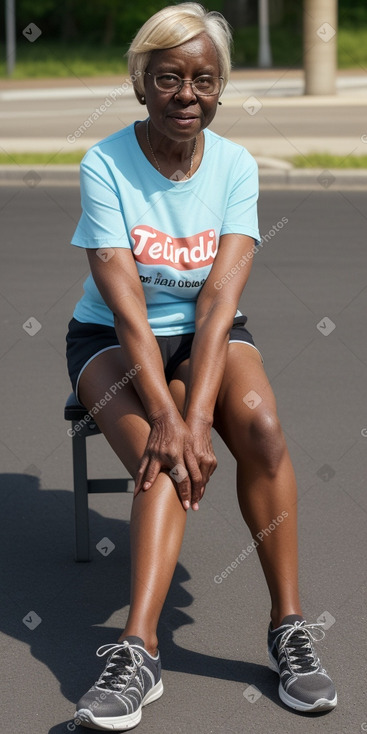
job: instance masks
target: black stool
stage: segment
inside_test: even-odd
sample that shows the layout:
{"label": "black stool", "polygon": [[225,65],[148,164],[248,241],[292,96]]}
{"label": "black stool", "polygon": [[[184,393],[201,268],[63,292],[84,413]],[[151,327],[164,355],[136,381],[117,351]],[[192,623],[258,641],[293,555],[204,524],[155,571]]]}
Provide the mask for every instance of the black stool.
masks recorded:
{"label": "black stool", "polygon": [[68,432],[72,439],[73,471],[73,477],[75,508],[75,561],[90,561],[89,536],[88,499],[88,494],[95,493],[104,493],[129,491],[129,483],[132,479],[87,479],[87,460],[86,441],[87,437],[101,433],[93,418],[84,407],[78,403],[75,394],[71,393],[67,400],[64,411],[64,416],[67,421],[71,421],[71,428]]}

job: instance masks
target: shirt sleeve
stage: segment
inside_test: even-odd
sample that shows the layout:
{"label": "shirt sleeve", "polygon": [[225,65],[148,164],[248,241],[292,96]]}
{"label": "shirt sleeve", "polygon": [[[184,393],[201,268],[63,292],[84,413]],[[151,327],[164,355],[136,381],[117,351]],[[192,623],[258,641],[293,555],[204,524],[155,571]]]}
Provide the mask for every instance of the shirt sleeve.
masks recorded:
{"label": "shirt sleeve", "polygon": [[244,234],[254,238],[257,244],[261,241],[258,226],[257,203],[259,190],[258,177],[258,167],[256,161],[244,148],[233,173],[233,185],[230,190],[223,222],[220,235],[232,233]]}
{"label": "shirt sleeve", "polygon": [[82,214],[70,244],[85,248],[106,248],[113,247],[130,248],[130,243],[124,219],[122,203],[113,178],[109,172],[108,167],[95,149],[91,149],[84,157],[80,167],[80,185]]}

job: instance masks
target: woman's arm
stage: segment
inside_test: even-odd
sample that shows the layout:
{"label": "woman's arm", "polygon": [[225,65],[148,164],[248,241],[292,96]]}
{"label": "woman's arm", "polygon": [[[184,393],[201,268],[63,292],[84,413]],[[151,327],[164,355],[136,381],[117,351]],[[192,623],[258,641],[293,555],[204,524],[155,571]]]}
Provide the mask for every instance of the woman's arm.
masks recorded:
{"label": "woman's arm", "polygon": [[130,250],[126,248],[116,248],[112,257],[102,261],[95,249],[87,250],[91,271],[96,284],[106,304],[113,311],[116,332],[130,366],[140,364],[142,368],[134,378],[133,385],[145,409],[151,428],[151,432],[136,480],[135,494],[142,489],[149,489],[162,469],[172,469],[178,464],[187,468],[188,476],[179,483],[178,491],[185,509],[200,498],[201,476],[194,452],[192,435],[177,409],[167,385],[160,351],[155,337],[149,325],[143,289],[137,271],[134,259]]}
{"label": "woman's arm", "polygon": [[248,236],[236,234],[226,234],[221,237],[218,252],[209,276],[199,296],[196,309],[196,330],[190,358],[189,386],[187,393],[184,417],[195,439],[196,454],[203,478],[202,494],[213,470],[208,469],[212,464],[212,451],[210,437],[210,430],[213,420],[214,408],[222,380],[226,362],[229,334],[242,292],[250,273],[252,263],[254,240]]}
{"label": "woman's arm", "polygon": [[162,361],[158,345],[147,319],[147,312],[142,285],[138,276],[135,263],[130,250],[123,248],[116,249],[113,256],[104,261],[99,258],[97,250],[91,249],[87,251],[88,258],[92,274],[99,291],[107,305],[113,312],[116,332],[131,367],[138,363],[142,368],[134,379],[134,386],[140,397],[149,418],[163,409],[167,412],[175,412],[176,408],[165,381]]}

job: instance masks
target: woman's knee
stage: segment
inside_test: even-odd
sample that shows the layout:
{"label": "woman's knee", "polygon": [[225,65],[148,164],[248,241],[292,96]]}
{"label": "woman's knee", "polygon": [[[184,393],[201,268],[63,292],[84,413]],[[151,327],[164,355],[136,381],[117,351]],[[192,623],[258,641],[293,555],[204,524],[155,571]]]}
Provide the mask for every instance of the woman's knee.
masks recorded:
{"label": "woman's knee", "polygon": [[275,476],[279,468],[281,462],[287,449],[284,436],[277,413],[264,408],[257,411],[255,410],[247,432],[249,445],[246,452],[247,455],[261,463],[262,469],[266,471],[270,476]]}

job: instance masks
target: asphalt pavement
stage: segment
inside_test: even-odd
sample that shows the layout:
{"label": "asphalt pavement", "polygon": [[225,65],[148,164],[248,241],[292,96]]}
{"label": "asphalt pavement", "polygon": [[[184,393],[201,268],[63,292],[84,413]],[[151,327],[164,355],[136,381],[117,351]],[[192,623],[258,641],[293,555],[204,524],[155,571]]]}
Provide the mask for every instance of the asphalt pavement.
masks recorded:
{"label": "asphalt pavement", "polygon": [[[269,597],[257,557],[253,552],[218,584],[218,577],[250,542],[251,536],[241,520],[236,501],[234,461],[217,436],[213,436],[219,464],[197,513],[190,512],[186,538],[159,629],[165,691],[163,698],[144,709],[139,734],[356,734],[367,730],[365,669],[366,619],[366,401],[367,363],[366,317],[366,192],[342,189],[333,182],[306,190],[263,190],[260,197],[260,222],[264,245],[255,256],[253,271],[241,301],[273,387],[299,484],[300,577],[302,602],[308,621],[325,620],[327,637],[317,648],[338,689],[339,705],[333,712],[321,715],[297,714],[284,707],[277,697],[277,676],[267,668],[266,633],[269,617]],[[72,716],[75,702],[101,671],[95,652],[98,646],[115,640],[127,617],[129,580],[128,524],[131,494],[95,495],[90,498],[92,562],[78,565],[73,561],[73,510],[71,444],[62,410],[70,389],[63,348],[67,324],[87,273],[85,253],[68,245],[80,212],[78,187],[24,181],[0,188],[3,248],[0,281],[1,320],[0,367],[3,387],[0,453],[3,467],[0,482],[2,518],[1,539],[1,618],[2,696],[1,731],[14,734],[66,734],[73,730]],[[89,439],[89,476],[120,476],[122,469],[102,435]],[[106,558],[95,547],[106,537],[116,546]]]}

